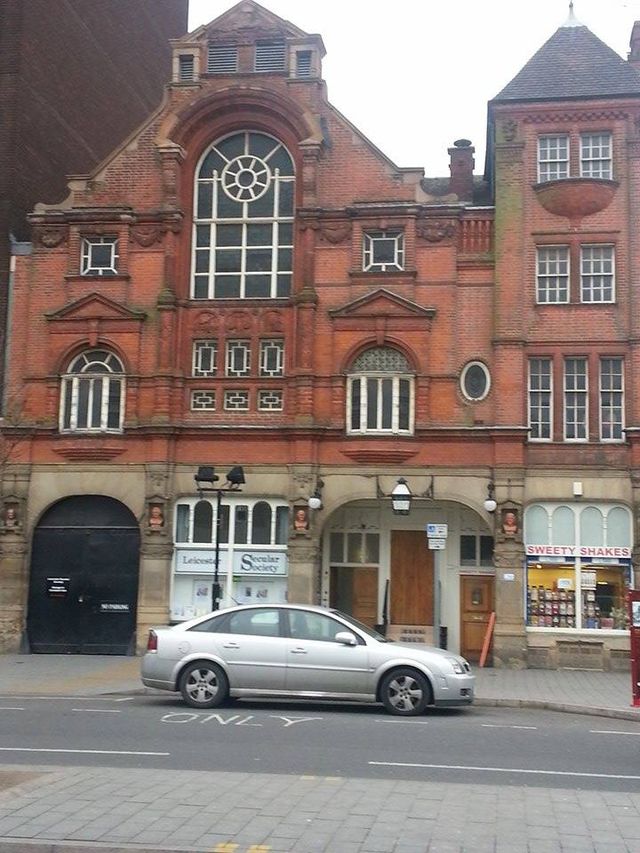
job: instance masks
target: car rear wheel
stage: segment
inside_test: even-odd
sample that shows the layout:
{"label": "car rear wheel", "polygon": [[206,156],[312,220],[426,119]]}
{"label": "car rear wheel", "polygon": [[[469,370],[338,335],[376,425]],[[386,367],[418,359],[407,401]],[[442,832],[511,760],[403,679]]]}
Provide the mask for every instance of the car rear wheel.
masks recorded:
{"label": "car rear wheel", "polygon": [[185,702],[193,708],[212,708],[221,705],[228,696],[229,690],[228,680],[223,670],[215,663],[200,661],[188,665],[181,675],[179,685],[180,691]]}
{"label": "car rear wheel", "polygon": [[408,668],[398,668],[388,673],[383,679],[380,690],[380,698],[386,710],[391,714],[409,716],[421,714],[431,702],[431,688],[427,678],[418,671]]}

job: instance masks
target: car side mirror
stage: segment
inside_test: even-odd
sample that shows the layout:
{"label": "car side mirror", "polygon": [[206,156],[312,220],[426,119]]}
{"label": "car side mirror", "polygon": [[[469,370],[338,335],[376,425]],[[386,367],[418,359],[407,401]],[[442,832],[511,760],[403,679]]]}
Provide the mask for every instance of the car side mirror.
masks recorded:
{"label": "car side mirror", "polygon": [[341,631],[341,632],[336,633],[334,640],[338,643],[351,646],[357,645],[357,640],[354,634],[348,631]]}

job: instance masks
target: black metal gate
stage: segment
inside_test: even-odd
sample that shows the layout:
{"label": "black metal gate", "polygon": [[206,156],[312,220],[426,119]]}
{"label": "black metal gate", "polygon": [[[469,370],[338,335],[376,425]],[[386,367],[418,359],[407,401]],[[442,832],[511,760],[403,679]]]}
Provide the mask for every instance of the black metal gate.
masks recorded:
{"label": "black metal gate", "polygon": [[135,649],[136,608],[138,589],[140,534],[135,517],[124,505],[112,498],[90,495],[67,498],[52,507],[43,517],[34,534],[32,555],[27,630],[30,650],[37,653],[88,654],[133,654]]}

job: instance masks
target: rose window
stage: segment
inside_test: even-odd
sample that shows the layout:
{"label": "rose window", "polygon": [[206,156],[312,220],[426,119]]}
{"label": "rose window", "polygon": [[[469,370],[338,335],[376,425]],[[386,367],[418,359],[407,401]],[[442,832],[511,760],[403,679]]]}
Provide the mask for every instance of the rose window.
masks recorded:
{"label": "rose window", "polygon": [[271,181],[271,171],[265,162],[256,156],[244,155],[234,158],[224,169],[222,175],[222,185],[227,195],[237,201],[253,201],[261,197],[267,190]]}

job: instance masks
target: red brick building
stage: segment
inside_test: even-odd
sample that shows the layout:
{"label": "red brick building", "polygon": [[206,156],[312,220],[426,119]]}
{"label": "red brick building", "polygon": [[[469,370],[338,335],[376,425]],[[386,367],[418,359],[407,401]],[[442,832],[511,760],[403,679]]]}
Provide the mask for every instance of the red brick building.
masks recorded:
{"label": "red brick building", "polygon": [[[174,75],[164,104],[89,177],[72,181],[66,203],[33,213],[33,253],[17,262],[9,375],[22,414],[3,479],[3,645],[41,651],[132,651],[149,625],[207,612],[219,580],[223,602],[288,600],[332,604],[404,638],[434,640],[477,660],[493,613],[493,663],[503,666],[622,665],[629,645],[622,604],[633,574],[636,426],[633,271],[636,257],[640,74],[582,26],[568,20],[491,104],[486,178],[473,178],[474,148],[466,139],[453,143],[449,179],[426,179],[421,169],[398,168],[332,106],[322,80],[323,42],[251,1],[244,0],[216,20],[174,43]],[[214,493],[235,466],[243,466],[245,483]]]}

